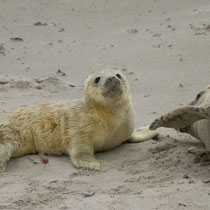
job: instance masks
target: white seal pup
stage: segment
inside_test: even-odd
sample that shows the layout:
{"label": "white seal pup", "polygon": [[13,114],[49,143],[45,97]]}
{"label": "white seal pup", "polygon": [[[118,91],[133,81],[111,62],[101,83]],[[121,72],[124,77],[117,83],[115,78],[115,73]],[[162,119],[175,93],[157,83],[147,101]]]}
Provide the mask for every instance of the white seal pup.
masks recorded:
{"label": "white seal pup", "polygon": [[207,88],[202,91],[196,96],[195,100],[188,105],[182,106],[179,107],[163,115],[159,118],[157,119],[151,124],[150,129],[156,129],[160,127],[164,127],[173,128],[181,132],[188,133],[202,141],[205,145],[208,151],[210,151],[210,86],[207,87]]}
{"label": "white seal pup", "polygon": [[134,132],[134,112],[131,103],[131,98],[128,83],[126,79],[121,72],[114,70],[109,70],[91,75],[87,80],[86,84],[84,100],[70,101],[66,101],[55,103],[22,108],[6,116],[0,123],[0,166],[1,170],[5,170],[8,161],[12,157],[18,157],[30,154],[36,153],[52,155],[58,155],[65,154],[70,155],[73,165],[78,168],[83,168],[100,169],[100,165],[99,161],[95,159],[94,152],[104,151],[112,149],[118,146],[125,141],[136,142],[140,142],[158,135],[157,131],[152,131],[145,127]]}

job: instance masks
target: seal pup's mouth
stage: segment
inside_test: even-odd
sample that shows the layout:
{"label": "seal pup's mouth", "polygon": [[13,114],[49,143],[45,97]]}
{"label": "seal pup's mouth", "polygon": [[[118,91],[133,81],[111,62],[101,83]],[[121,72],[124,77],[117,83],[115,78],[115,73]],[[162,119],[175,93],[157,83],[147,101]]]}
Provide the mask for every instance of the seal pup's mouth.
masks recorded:
{"label": "seal pup's mouth", "polygon": [[104,97],[118,97],[122,95],[123,94],[123,90],[121,80],[118,78],[114,76],[107,78],[103,85],[103,89],[102,94]]}

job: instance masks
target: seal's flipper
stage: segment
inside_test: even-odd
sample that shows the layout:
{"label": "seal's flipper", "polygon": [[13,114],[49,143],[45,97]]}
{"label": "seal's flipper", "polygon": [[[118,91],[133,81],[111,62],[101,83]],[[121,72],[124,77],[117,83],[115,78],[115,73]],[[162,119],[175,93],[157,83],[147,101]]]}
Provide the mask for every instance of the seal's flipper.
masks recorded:
{"label": "seal's flipper", "polygon": [[173,128],[177,130],[183,128],[184,128],[199,120],[206,119],[210,119],[210,107],[202,108],[204,107],[196,107],[189,105],[185,105],[187,106],[182,106],[168,113],[163,115],[159,118],[154,121],[150,126],[150,129],[153,130],[158,128],[161,127]]}
{"label": "seal's flipper", "polygon": [[130,138],[129,140],[128,138],[128,142],[132,143],[136,143],[145,141],[153,138],[154,137],[158,136],[159,134],[157,130],[151,130],[150,131],[149,126],[144,126],[146,127],[140,127],[134,131],[131,137]]}

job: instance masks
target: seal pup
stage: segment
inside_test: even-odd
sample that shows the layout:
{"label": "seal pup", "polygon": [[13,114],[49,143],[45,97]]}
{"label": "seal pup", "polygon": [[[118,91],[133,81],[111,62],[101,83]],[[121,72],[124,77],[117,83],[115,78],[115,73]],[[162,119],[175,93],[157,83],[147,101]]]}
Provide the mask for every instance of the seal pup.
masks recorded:
{"label": "seal pup", "polygon": [[174,128],[175,129],[181,132],[190,134],[191,135],[197,138],[202,141],[205,145],[208,151],[210,151],[210,86],[207,87],[207,88],[202,91],[196,96],[195,100],[190,103],[189,105],[181,106],[163,115],[159,118],[154,121],[150,126],[150,129],[156,129],[160,127]]}
{"label": "seal pup", "polygon": [[100,169],[100,165],[99,161],[95,159],[94,152],[110,150],[118,146],[125,141],[136,142],[140,142],[158,135],[157,131],[152,131],[145,127],[138,129],[134,132],[134,111],[131,104],[131,97],[127,80],[120,71],[112,70],[109,70],[93,74],[87,79],[85,91],[85,100],[67,101],[22,108],[6,116],[0,123],[0,166],[1,170],[5,170],[8,160],[12,157],[18,157],[30,154],[36,153],[52,155],[58,155],[65,154],[70,155],[73,165],[78,168]]}

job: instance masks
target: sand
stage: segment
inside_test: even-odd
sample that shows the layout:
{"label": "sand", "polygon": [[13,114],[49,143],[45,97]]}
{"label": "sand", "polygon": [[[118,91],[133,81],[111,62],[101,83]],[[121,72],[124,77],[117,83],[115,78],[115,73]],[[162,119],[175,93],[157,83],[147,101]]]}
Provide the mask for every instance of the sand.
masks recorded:
{"label": "sand", "polygon": [[[83,98],[84,81],[90,73],[110,68],[114,68],[122,70],[128,79],[131,87],[133,105],[136,111],[136,127],[143,126],[151,123],[155,118],[179,105],[192,101],[198,92],[209,84],[210,66],[209,58],[210,50],[210,5],[209,0],[179,0],[175,1],[161,0],[115,0],[92,0],[88,1],[76,0],[35,0],[0,0],[0,117],[21,106],[80,98]],[[6,210],[11,209],[23,210],[30,209],[88,209],[151,210],[155,209],[168,210],[182,209],[197,210],[206,210],[210,208],[210,155],[201,156],[187,152],[190,147],[204,148],[203,144],[187,135],[180,135],[169,129],[160,129],[161,136],[156,140],[151,140],[136,144],[124,144],[114,150],[96,155],[101,162],[102,170],[98,171],[78,170],[73,167],[68,156],[48,156],[49,164],[42,164],[39,155],[34,155],[13,159],[9,163],[6,172],[0,174],[0,209]]]}

